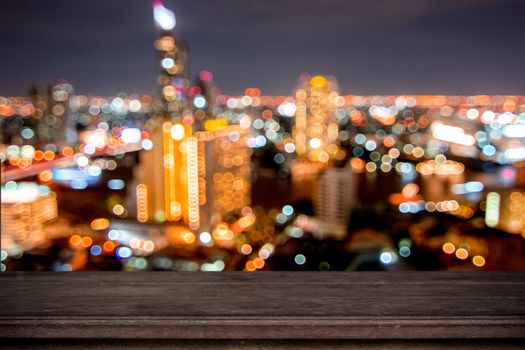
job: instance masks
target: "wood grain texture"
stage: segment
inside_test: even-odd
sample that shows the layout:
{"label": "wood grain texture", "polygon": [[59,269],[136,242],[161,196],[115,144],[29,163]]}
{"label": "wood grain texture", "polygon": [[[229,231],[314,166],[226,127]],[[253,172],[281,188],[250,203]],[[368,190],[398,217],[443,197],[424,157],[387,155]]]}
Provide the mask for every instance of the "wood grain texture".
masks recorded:
{"label": "wood grain texture", "polygon": [[488,340],[479,341],[469,340],[348,340],[314,340],[208,340],[196,340],[176,339],[172,340],[158,339],[118,339],[76,339],[72,340],[54,339],[39,340],[31,339],[10,339],[2,343],[2,349],[72,350],[70,349],[105,350],[123,349],[130,350],[157,349],[162,350],[200,350],[204,349],[235,350],[275,350],[280,349],[303,350],[307,349],[326,350],[337,350],[341,349],[362,350],[430,350],[443,349],[466,350],[521,350],[525,348],[525,343],[515,340],[500,340],[496,341]]}
{"label": "wood grain texture", "polygon": [[435,272],[386,273],[310,272],[225,273],[117,272],[41,273],[0,273],[0,338],[13,344],[27,344],[44,339],[60,348],[69,339],[77,341],[82,338],[87,349],[92,339],[111,341],[133,339],[147,341],[154,340],[158,344],[186,344],[184,348],[191,348],[189,341],[216,339],[228,349],[243,343],[248,348],[272,348],[272,342],[291,341],[290,347],[305,348],[298,340],[311,341],[307,344],[325,344],[337,340],[354,348],[384,348],[381,342],[415,342],[421,346],[431,341],[459,342],[465,346],[480,341],[499,345],[503,348],[515,348],[525,340],[525,273],[457,273]]}

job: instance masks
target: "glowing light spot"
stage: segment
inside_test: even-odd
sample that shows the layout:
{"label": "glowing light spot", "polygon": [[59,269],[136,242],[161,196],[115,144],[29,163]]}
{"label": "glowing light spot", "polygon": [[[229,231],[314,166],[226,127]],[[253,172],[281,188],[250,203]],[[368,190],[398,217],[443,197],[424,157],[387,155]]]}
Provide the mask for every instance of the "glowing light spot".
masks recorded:
{"label": "glowing light spot", "polygon": [[115,244],[111,241],[106,241],[103,245],[103,247],[104,251],[109,252],[113,251],[114,247],[115,249]]}
{"label": "glowing light spot", "polygon": [[477,109],[473,108],[467,110],[466,114],[467,118],[472,120],[478,118],[479,114],[479,111]]}
{"label": "glowing light spot", "polygon": [[274,157],[274,159],[275,163],[279,164],[283,164],[285,160],[285,158],[283,154],[279,153],[277,153]]}
{"label": "glowing light spot", "polygon": [[163,68],[168,69],[172,68],[175,64],[175,61],[171,58],[164,58],[163,60],[162,58],[161,64]]}
{"label": "glowing light spot", "polygon": [[247,255],[251,254],[252,250],[252,249],[251,245],[247,244],[243,244],[240,249],[241,253],[245,255]]}
{"label": "glowing light spot", "polygon": [[373,162],[368,162],[365,167],[367,171],[371,173],[376,171],[377,169],[377,165]]}
{"label": "glowing light spot", "polygon": [[381,263],[386,264],[390,264],[392,263],[394,259],[393,258],[392,253],[388,252],[382,252],[380,255],[380,259]]}
{"label": "glowing light spot", "polygon": [[321,140],[318,138],[312,138],[309,142],[311,148],[316,149],[320,148],[321,146]]}
{"label": "glowing light spot", "polygon": [[84,156],[79,156],[76,161],[78,165],[78,166],[83,167],[87,166],[89,164],[89,160],[88,158]]}
{"label": "glowing light spot", "polygon": [[251,260],[246,263],[245,268],[248,271],[255,271],[256,269],[255,263]]}
{"label": "glowing light spot", "polygon": [[306,260],[306,257],[302,254],[297,254],[294,258],[294,260],[297,265],[301,265],[305,264]]}
{"label": "glowing light spot", "polygon": [[454,253],[456,249],[453,243],[449,242],[447,242],[443,244],[442,249],[446,254],[452,254]]}
{"label": "glowing light spot", "polygon": [[184,127],[180,124],[176,124],[172,126],[171,131],[171,137],[175,140],[181,140],[184,138],[185,132]]}
{"label": "glowing light spot", "polygon": [[81,190],[87,188],[88,184],[86,180],[82,179],[72,179],[70,183],[70,187],[76,190]]}
{"label": "glowing light spot", "polygon": [[79,235],[75,235],[71,236],[69,240],[70,244],[75,246],[80,244],[82,239]]}
{"label": "glowing light spot", "polygon": [[357,134],[354,139],[356,143],[361,145],[365,143],[366,141],[366,136],[362,134]]}
{"label": "glowing light spot", "polygon": [[80,243],[81,243],[82,246],[86,248],[92,245],[93,242],[91,238],[86,236],[82,238]]}
{"label": "glowing light spot", "polygon": [[417,195],[418,191],[419,191],[419,187],[417,184],[413,183],[409,183],[403,187],[402,192],[403,197],[407,198],[411,198]]}
{"label": "glowing light spot", "polygon": [[124,128],[121,133],[121,140],[127,143],[138,143],[141,139],[141,133],[140,129],[136,128]]}
{"label": "glowing light spot", "polygon": [[280,224],[284,224],[288,219],[289,218],[285,215],[281,213],[277,214],[277,215],[275,219],[276,222]]}
{"label": "glowing light spot", "polygon": [[499,222],[500,200],[500,195],[495,192],[490,192],[487,196],[485,212],[485,222],[488,227],[493,227],[497,226]]}
{"label": "glowing light spot", "polygon": [[199,95],[194,98],[193,103],[196,108],[204,108],[206,105],[206,100],[203,96]]}
{"label": "glowing light spot", "polygon": [[122,205],[118,204],[114,206],[112,210],[115,215],[120,215],[124,214],[125,210],[125,209]]}
{"label": "glowing light spot", "polygon": [[320,88],[325,87],[327,83],[326,78],[320,75],[319,75],[312,77],[310,80],[310,85],[315,88]]}
{"label": "glowing light spot", "polygon": [[482,149],[483,154],[486,156],[493,156],[496,152],[496,148],[492,145],[485,145]]}
{"label": "glowing light spot", "polygon": [[154,243],[150,240],[146,240],[143,244],[142,248],[147,252],[149,253],[153,251],[155,247]]}
{"label": "glowing light spot", "polygon": [[464,248],[460,248],[456,250],[455,254],[457,258],[463,260],[467,259],[469,255],[468,251]]}
{"label": "glowing light spot", "polygon": [[43,182],[47,182],[52,180],[53,174],[51,171],[47,170],[43,171],[38,175],[39,180]]}
{"label": "glowing light spot", "polygon": [[88,167],[87,170],[88,175],[93,176],[99,176],[101,173],[101,168],[93,165]]}
{"label": "glowing light spot", "polygon": [[167,31],[171,30],[175,27],[176,23],[175,16],[173,12],[166,8],[164,6],[160,0],[156,0],[153,5],[154,17],[156,24],[162,29]]}
{"label": "glowing light spot", "polygon": [[369,151],[373,151],[375,150],[377,146],[375,142],[376,141],[370,140],[365,143],[365,148]]}
{"label": "glowing light spot", "polygon": [[211,234],[208,232],[201,232],[199,236],[199,241],[204,244],[209,244],[211,242],[212,238]]}
{"label": "glowing light spot", "polygon": [[204,70],[199,73],[199,78],[204,81],[211,81],[213,79],[213,75],[212,72],[205,70]]}
{"label": "glowing light spot", "polygon": [[282,213],[288,216],[292,215],[294,211],[293,207],[290,205],[284,205],[282,209]]}
{"label": "glowing light spot", "polygon": [[22,130],[20,134],[25,139],[29,139],[33,138],[35,134],[33,130],[29,128],[26,128]]}
{"label": "glowing light spot", "polygon": [[99,218],[93,220],[90,225],[93,230],[103,230],[108,228],[110,223],[108,219],[104,218]]}
{"label": "glowing light spot", "polygon": [[119,231],[113,229],[109,231],[107,235],[109,239],[114,240],[118,240],[120,236],[120,235]]}
{"label": "glowing light spot", "polygon": [[129,241],[129,244],[130,248],[134,249],[138,249],[139,248],[141,244],[141,240],[135,237]]}
{"label": "glowing light spot", "polygon": [[97,256],[101,254],[102,250],[102,248],[98,245],[92,245],[90,249],[90,253],[95,256]]}
{"label": "glowing light spot", "polygon": [[119,179],[112,179],[107,182],[107,184],[108,188],[114,190],[120,190],[124,188],[125,187],[125,183],[123,180]]}
{"label": "glowing light spot", "polygon": [[263,259],[259,258],[255,258],[253,261],[255,265],[256,268],[259,269],[263,268],[265,264],[265,261]]}
{"label": "glowing light spot", "polygon": [[120,247],[116,249],[116,254],[118,258],[124,259],[128,258],[132,256],[132,251],[130,248],[126,247]]}
{"label": "glowing light spot", "polygon": [[406,246],[403,246],[399,248],[399,254],[400,256],[405,258],[409,256],[410,256],[411,252],[410,248]]}
{"label": "glowing light spot", "polygon": [[195,233],[190,232],[186,232],[185,234],[184,232],[183,238],[184,242],[188,244],[195,242],[196,238],[194,234]]}
{"label": "glowing light spot", "polygon": [[484,257],[479,255],[477,255],[473,257],[472,261],[475,266],[480,267],[484,266],[486,262]]}
{"label": "glowing light spot", "polygon": [[8,190],[13,190],[13,191],[17,189],[18,186],[16,182],[14,181],[8,181],[5,185],[5,189]]}
{"label": "glowing light spot", "polygon": [[150,150],[153,149],[153,142],[150,140],[148,139],[142,140],[141,147],[146,150]]}
{"label": "glowing light spot", "polygon": [[288,143],[286,144],[285,144],[284,148],[287,153],[291,153],[295,152],[296,147],[295,146],[293,143]]}
{"label": "glowing light spot", "polygon": [[410,210],[410,204],[405,202],[406,203],[401,203],[399,206],[399,211],[402,213],[408,213]]}

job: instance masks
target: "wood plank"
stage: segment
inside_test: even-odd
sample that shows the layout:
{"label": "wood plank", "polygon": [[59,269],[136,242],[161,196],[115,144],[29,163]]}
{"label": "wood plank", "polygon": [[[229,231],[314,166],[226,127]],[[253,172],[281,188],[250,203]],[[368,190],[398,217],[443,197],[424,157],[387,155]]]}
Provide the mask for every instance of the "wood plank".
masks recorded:
{"label": "wood plank", "polygon": [[438,272],[378,273],[318,272],[219,273],[123,272],[40,273],[0,273],[0,303],[2,310],[0,317],[0,338],[16,341],[32,339],[108,339],[173,339],[212,339],[235,340],[264,339],[273,341],[291,339],[316,340],[345,339],[349,341],[411,340],[496,339],[523,339],[525,334],[525,273],[458,273]]}
{"label": "wood plank", "polygon": [[428,350],[445,349],[468,350],[523,350],[525,343],[514,340],[482,341],[470,340],[466,341],[456,340],[249,340],[172,340],[158,339],[154,340],[146,339],[125,339],[121,340],[105,339],[77,339],[73,340],[65,339],[46,339],[44,343],[42,340],[10,339],[2,344],[2,349],[70,350],[75,348],[79,349],[114,350],[118,349],[135,350],[151,349],[168,350],[200,350],[204,349],[235,350],[273,350],[280,349],[303,350],[307,349],[324,350],[338,350],[342,349],[357,350]]}

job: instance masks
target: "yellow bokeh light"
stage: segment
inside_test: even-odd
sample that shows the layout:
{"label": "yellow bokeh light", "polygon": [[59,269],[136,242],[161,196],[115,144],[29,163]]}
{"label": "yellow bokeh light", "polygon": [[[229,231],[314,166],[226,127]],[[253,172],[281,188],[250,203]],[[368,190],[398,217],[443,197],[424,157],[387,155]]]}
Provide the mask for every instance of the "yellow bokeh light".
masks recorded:
{"label": "yellow bokeh light", "polygon": [[467,250],[463,248],[458,248],[460,249],[457,249],[455,254],[457,258],[462,260],[467,259],[469,254]]}
{"label": "yellow bokeh light", "polygon": [[484,266],[486,261],[484,257],[479,255],[477,255],[473,257],[472,261],[475,266],[480,267]]}
{"label": "yellow bokeh light", "polygon": [[311,86],[315,88],[321,88],[325,86],[326,86],[327,83],[326,78],[320,75],[318,75],[311,78],[310,81]]}
{"label": "yellow bokeh light", "polygon": [[114,206],[112,210],[115,215],[122,215],[124,213],[125,209],[122,205],[118,204]]}
{"label": "yellow bokeh light", "polygon": [[91,222],[91,228],[94,230],[101,230],[106,229],[108,228],[110,223],[108,219],[104,218],[98,218],[100,219],[96,219]]}
{"label": "yellow bokeh light", "polygon": [[449,254],[453,254],[455,250],[455,247],[453,243],[448,242],[444,244],[442,248],[445,253]]}

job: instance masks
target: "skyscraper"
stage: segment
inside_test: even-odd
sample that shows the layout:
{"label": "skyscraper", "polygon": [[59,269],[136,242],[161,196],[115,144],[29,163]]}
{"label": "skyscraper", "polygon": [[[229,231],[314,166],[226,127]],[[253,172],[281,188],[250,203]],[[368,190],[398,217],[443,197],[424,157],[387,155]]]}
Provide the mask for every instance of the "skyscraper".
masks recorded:
{"label": "skyscraper", "polygon": [[47,186],[39,186],[35,183],[29,182],[22,182],[17,184],[13,183],[1,187],[1,248],[7,250],[15,244],[19,244],[24,250],[30,249],[46,240],[45,233],[44,224],[57,218],[57,209],[56,194],[50,190]]}
{"label": "skyscraper", "polygon": [[192,126],[193,118],[187,104],[188,79],[186,77],[186,54],[175,35],[174,30],[176,22],[174,13],[165,7],[160,0],[154,0],[153,5],[153,13],[158,35],[155,44],[158,61],[158,72],[159,95],[156,104],[156,110],[152,119],[149,123],[153,145],[153,150],[140,152],[141,164],[135,169],[137,182],[136,187],[137,220],[141,222],[152,221],[183,221],[188,225],[196,220],[190,220],[190,207],[194,208],[195,196],[194,191],[187,190],[194,187],[195,178],[196,165],[193,160],[197,158],[196,140],[192,135]]}
{"label": "skyscraper", "polygon": [[334,167],[325,169],[321,174],[318,180],[315,196],[315,207],[316,215],[320,218],[322,222],[327,222],[341,225],[346,229],[349,222],[351,211],[355,203],[357,197],[355,191],[354,176],[350,165],[343,168]]}
{"label": "skyscraper", "polygon": [[226,119],[216,119],[213,113],[214,99],[217,92],[211,81],[211,73],[207,72],[203,76],[191,104],[188,97],[190,93],[185,68],[187,56],[172,32],[175,26],[175,15],[162,5],[161,1],[157,0],[153,3],[155,21],[159,32],[156,47],[160,61],[159,72],[160,95],[158,103],[159,109],[151,123],[151,139],[154,145],[152,151],[141,151],[141,163],[135,170],[136,185],[135,190],[137,214],[137,221],[180,222],[195,230],[206,224],[206,229],[211,229],[211,225],[218,221],[224,212],[249,204],[249,183],[250,163],[246,140],[248,132],[239,126],[229,125]]}
{"label": "skyscraper", "polygon": [[209,230],[227,213],[250,204],[251,185],[249,179],[251,171],[250,152],[247,146],[248,130],[239,125],[219,126],[213,129],[208,122],[208,131],[200,132],[195,134],[199,141],[199,154],[198,158],[200,219],[204,229]]}
{"label": "skyscraper", "polygon": [[338,150],[338,125],[336,115],[336,110],[343,102],[338,93],[338,87],[335,79],[329,79],[322,76],[314,76],[310,80],[301,80],[298,88],[295,93],[296,105],[295,124],[293,130],[293,136],[297,154],[300,159],[305,159],[314,162],[319,162],[327,164],[336,154]]}
{"label": "skyscraper", "polygon": [[163,5],[161,0],[155,0],[153,3],[153,10],[154,18],[157,30],[157,39],[155,43],[158,63],[158,82],[160,91],[159,102],[157,111],[159,116],[165,119],[180,122],[186,108],[187,101],[186,97],[189,86],[186,69],[187,59],[187,55],[183,46],[179,41],[174,32],[176,21],[174,13],[168,9]]}

